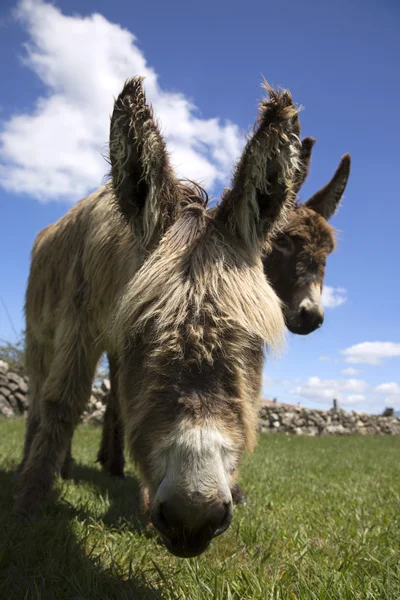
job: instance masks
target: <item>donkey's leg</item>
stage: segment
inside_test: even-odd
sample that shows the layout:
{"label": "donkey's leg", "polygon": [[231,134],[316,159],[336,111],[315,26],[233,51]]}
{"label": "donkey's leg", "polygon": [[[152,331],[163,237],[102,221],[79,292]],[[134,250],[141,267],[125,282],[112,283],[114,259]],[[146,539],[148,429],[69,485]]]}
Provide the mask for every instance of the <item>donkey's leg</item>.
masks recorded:
{"label": "donkey's leg", "polygon": [[238,505],[246,505],[247,503],[247,497],[246,495],[239,485],[239,484],[235,483],[231,490],[232,498],[233,502]]}
{"label": "donkey's leg", "polygon": [[40,424],[20,476],[19,488],[15,504],[15,511],[19,513],[33,514],[39,510],[48,492],[52,486],[55,477],[60,471],[70,446],[74,429],[89,398],[96,365],[100,357],[101,351],[95,344],[96,336],[90,335],[86,324],[79,322],[74,312],[75,321],[65,318],[57,332],[54,348],[54,356],[49,374],[42,391]]}
{"label": "donkey's leg", "polygon": [[22,471],[27,460],[32,443],[35,437],[39,427],[40,421],[38,414],[35,414],[34,410],[32,406],[32,401],[33,395],[31,395],[30,406],[28,410],[27,423],[24,444],[23,452],[23,456],[21,461],[17,468],[17,473]]}
{"label": "donkey's leg", "polygon": [[102,440],[97,459],[102,465],[105,471],[109,473],[111,476],[124,477],[124,467],[125,463],[124,454],[124,436],[122,420],[119,402],[117,372],[117,362],[115,358],[109,355],[110,379],[110,392],[107,403],[106,411],[104,416]]}
{"label": "donkey's leg", "polygon": [[49,367],[51,360],[51,343],[46,344],[37,340],[27,327],[25,339],[26,366],[29,377],[29,404],[23,453],[23,457],[17,469],[18,472],[21,472],[27,460],[31,446],[40,425],[40,405],[41,391],[45,380],[48,374]]}
{"label": "donkey's leg", "polygon": [[72,445],[72,436],[69,442],[68,446],[63,463],[62,464],[60,472],[60,476],[65,480],[69,479],[71,476],[71,472],[72,468],[73,460],[71,449]]}

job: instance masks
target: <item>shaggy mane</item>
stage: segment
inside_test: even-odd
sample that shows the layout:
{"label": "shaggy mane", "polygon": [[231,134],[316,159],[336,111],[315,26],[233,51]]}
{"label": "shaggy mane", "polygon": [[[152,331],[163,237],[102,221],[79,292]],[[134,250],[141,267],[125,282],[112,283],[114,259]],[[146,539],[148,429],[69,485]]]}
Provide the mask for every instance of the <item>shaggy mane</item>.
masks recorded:
{"label": "shaggy mane", "polygon": [[233,345],[239,350],[238,340],[251,338],[276,351],[281,348],[285,329],[280,302],[267,281],[263,272],[261,260],[250,256],[243,250],[226,241],[219,231],[217,222],[207,214],[203,206],[192,204],[182,209],[181,215],[164,237],[157,249],[147,260],[128,285],[117,309],[113,324],[119,346],[122,350],[128,338],[139,333],[151,322],[154,339],[154,353],[167,351],[175,358],[182,358],[189,342],[194,349],[194,360],[200,363],[203,359],[212,363],[217,348],[229,354],[225,335],[224,349],[221,345],[221,331],[233,331]]}

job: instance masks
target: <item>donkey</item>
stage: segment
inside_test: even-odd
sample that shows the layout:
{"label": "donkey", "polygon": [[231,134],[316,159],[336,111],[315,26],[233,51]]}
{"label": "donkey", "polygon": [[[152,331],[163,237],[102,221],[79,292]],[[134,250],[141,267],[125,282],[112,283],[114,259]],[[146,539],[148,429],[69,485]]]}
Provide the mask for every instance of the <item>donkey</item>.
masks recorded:
{"label": "donkey", "polygon": [[[345,190],[350,172],[350,155],[346,154],[342,158],[332,179],[306,202],[296,204],[289,214],[287,222],[272,241],[272,250],[263,257],[264,272],[283,303],[283,309],[287,328],[294,334],[308,335],[322,325],[324,316],[321,298],[326,260],[335,247],[335,232],[328,222],[335,213]],[[104,418],[101,444],[97,457],[104,470],[112,476],[124,477],[124,444],[123,427],[118,402],[117,364],[112,356],[108,356],[110,368],[110,390]],[[300,154],[301,164],[293,189],[297,196],[309,172],[312,150],[316,140],[307,136],[302,142]],[[244,504],[248,501],[240,486],[236,484],[231,490],[234,502]],[[214,215],[218,209],[212,208],[207,212]]]}
{"label": "donkey", "polygon": [[254,133],[248,140],[234,173],[232,185],[213,217],[207,214],[206,203],[195,187],[182,186],[172,169],[165,144],[146,99],[141,78],[129,79],[115,102],[110,127],[111,182],[76,205],[56,223],[43,230],[35,240],[26,296],[27,363],[32,396],[14,511],[18,514],[34,515],[41,508],[57,474],[61,471],[73,433],[90,395],[95,368],[103,351],[117,358],[118,388],[124,430],[132,457],[139,466],[146,511],[170,552],[181,557],[198,556],[229,527],[232,517],[232,487],[244,452],[253,449],[256,439],[264,350],[280,348],[285,329],[280,301],[263,274],[262,253],[293,207],[300,152],[298,112],[288,91],[277,91],[264,84],[269,96],[261,102]]}

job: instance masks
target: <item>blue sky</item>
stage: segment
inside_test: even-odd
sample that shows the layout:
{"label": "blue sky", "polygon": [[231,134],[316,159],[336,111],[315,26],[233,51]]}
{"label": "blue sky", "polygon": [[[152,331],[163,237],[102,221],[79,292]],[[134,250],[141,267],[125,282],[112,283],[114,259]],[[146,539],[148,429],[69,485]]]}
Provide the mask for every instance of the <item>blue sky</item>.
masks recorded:
{"label": "blue sky", "polygon": [[0,97],[0,338],[14,339],[14,331],[23,328],[23,305],[30,250],[36,233],[65,213],[73,203],[103,182],[108,167],[100,154],[105,151],[113,95],[118,94],[126,77],[146,74],[145,84],[166,135],[179,173],[202,180],[214,198],[218,196],[243,145],[244,135],[254,123],[262,75],[272,84],[289,87],[296,102],[306,107],[301,114],[302,134],[316,137],[311,173],[300,195],[304,200],[329,180],[344,152],[352,154],[352,171],[341,208],[332,223],[338,230],[338,250],[328,259],[326,282],[334,299],[346,299],[338,307],[327,307],[323,329],[304,338],[290,335],[283,359],[266,362],[264,395],[305,406],[329,408],[335,395],[346,408],[380,412],[385,405],[400,407],[399,235],[400,205],[397,190],[400,128],[398,116],[400,41],[400,8],[394,1],[276,2],[253,0],[247,2],[203,1],[200,5],[180,2],[150,3],[55,1],[53,5],[33,0],[17,3],[3,0],[0,15],[0,40],[2,93]]}

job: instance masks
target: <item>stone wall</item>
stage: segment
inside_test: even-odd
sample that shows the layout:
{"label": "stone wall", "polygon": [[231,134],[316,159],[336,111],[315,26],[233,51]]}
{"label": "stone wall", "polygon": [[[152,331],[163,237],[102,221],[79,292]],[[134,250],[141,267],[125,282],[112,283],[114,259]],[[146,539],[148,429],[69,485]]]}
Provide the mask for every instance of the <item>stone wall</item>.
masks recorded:
{"label": "stone wall", "polygon": [[363,435],[376,434],[400,435],[400,418],[370,415],[362,412],[348,412],[339,408],[327,411],[303,408],[274,403],[262,407],[260,413],[260,431],[270,433],[289,433],[297,435],[305,435],[309,436],[359,434]]}
{"label": "stone wall", "polygon": [[[400,435],[400,418],[392,416],[376,416],[358,412],[347,412],[339,408],[326,411],[303,408],[271,402],[262,406],[260,413],[260,431],[270,433],[279,433],[314,436],[320,435],[369,434],[379,434]],[[7,418],[12,418],[26,415],[28,404],[28,377],[12,372],[8,367],[7,363],[0,361],[0,415]],[[87,423],[101,424],[104,416],[106,399],[110,388],[109,380],[104,380],[100,386],[92,388],[92,394],[86,410],[82,416],[82,421]]]}
{"label": "stone wall", "polygon": [[23,415],[26,411],[28,407],[27,393],[28,391],[28,378],[26,377],[10,371],[7,363],[0,361],[0,415],[10,418]]}
{"label": "stone wall", "polygon": [[[11,418],[25,416],[28,408],[28,377],[12,372],[4,361],[0,361],[0,415],[7,418]],[[91,396],[87,408],[81,417],[83,422],[101,423],[104,417],[106,397],[110,388],[109,380],[104,380],[100,387],[93,387]]]}

